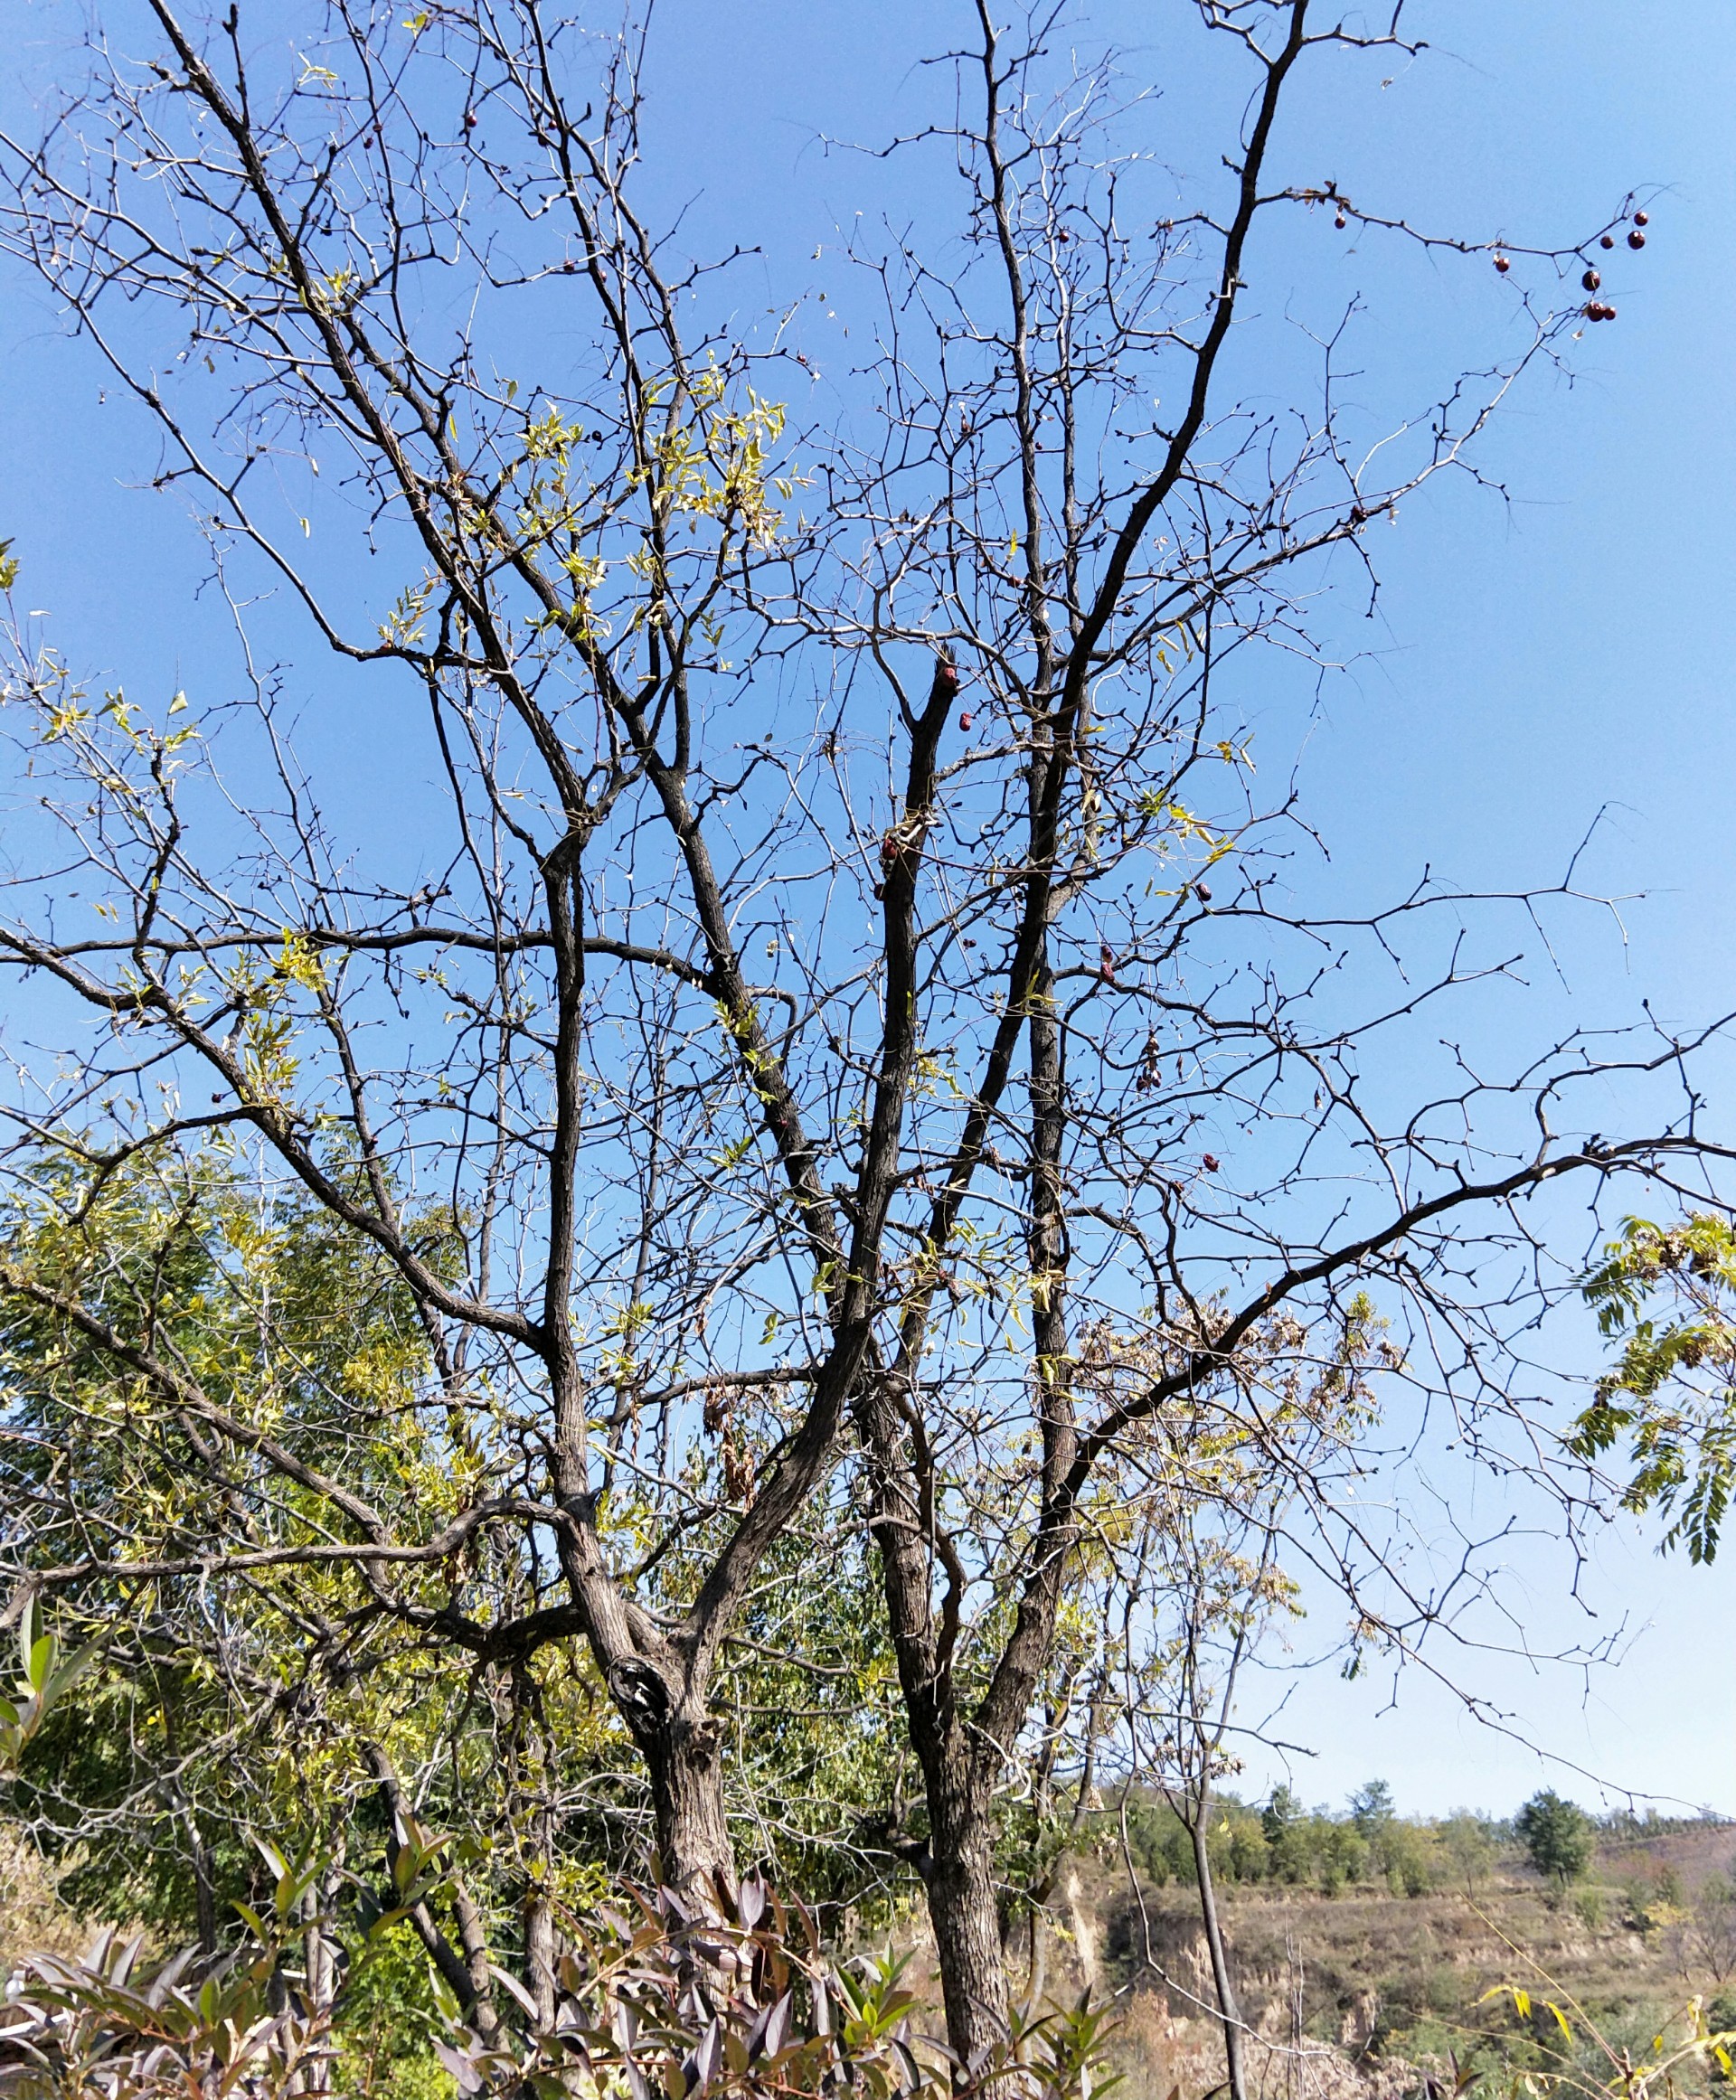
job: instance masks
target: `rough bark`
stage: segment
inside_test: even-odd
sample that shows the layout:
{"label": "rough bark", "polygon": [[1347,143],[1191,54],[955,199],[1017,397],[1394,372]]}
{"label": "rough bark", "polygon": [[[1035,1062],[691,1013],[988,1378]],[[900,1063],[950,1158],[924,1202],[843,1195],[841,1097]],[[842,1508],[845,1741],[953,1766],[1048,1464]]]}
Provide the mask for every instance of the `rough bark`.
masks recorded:
{"label": "rough bark", "polygon": [[960,1731],[954,1729],[924,1757],[930,1810],[932,1861],[927,1894],[940,1971],[949,2045],[967,2074],[976,2070],[1010,2034],[1010,2001],[996,1898],[988,1805],[992,1790],[971,1767],[971,1758]]}
{"label": "rough bark", "polygon": [[716,1725],[703,1710],[696,1715],[679,1709],[654,1736],[642,1741],[654,1795],[662,1879],[693,1910],[712,1916],[732,1906],[737,1885],[735,1860],[725,1810],[720,1736]]}

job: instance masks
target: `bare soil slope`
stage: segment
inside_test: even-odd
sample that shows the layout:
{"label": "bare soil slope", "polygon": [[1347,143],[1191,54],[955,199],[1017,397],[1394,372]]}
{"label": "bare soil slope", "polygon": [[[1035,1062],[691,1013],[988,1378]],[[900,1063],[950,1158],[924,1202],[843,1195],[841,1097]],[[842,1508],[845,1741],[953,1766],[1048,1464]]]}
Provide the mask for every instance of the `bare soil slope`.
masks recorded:
{"label": "bare soil slope", "polygon": [[[1479,1885],[1407,1897],[1363,1884],[1331,1898],[1305,1888],[1231,1887],[1220,1900],[1245,2020],[1258,2038],[1250,2065],[1264,2099],[1392,2100],[1419,2089],[1423,2071],[1458,2061],[1540,2066],[1561,2039],[1546,2001],[1559,2001],[1591,2054],[1588,2026],[1644,2058],[1660,2029],[1675,2029],[1693,1996],[1711,2005],[1719,2024],[1736,2021],[1736,1912],[1716,1901],[1721,1880],[1736,1875],[1736,1826],[1712,1825],[1605,1848],[1582,1885],[1560,1893],[1513,1860]],[[1085,1986],[1118,1995],[1126,2011],[1120,2051],[1128,2100],[1202,2100],[1224,2078],[1210,1970],[1194,1889],[1132,1884],[1118,1860],[1081,1860],[1064,1880],[1060,1930],[1049,1954],[1049,1991]],[[1516,1984],[1537,2002],[1529,2020],[1496,1990]]]}

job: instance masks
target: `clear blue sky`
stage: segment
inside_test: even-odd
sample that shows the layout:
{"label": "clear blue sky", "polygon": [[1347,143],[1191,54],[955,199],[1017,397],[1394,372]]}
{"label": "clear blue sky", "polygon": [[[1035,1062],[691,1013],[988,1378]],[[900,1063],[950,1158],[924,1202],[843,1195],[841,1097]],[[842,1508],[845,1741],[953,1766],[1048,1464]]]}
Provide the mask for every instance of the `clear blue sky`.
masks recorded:
{"label": "clear blue sky", "polygon": [[[1450,488],[1413,504],[1379,547],[1385,585],[1377,619],[1344,626],[1363,655],[1326,689],[1302,777],[1343,882],[1367,896],[1402,888],[1426,861],[1468,886],[1544,878],[1608,805],[1591,872],[1613,891],[1646,893],[1626,909],[1628,946],[1587,927],[1562,956],[1573,1000],[1594,1012],[1645,991],[1669,1019],[1733,1005],[1731,799],[1736,764],[1729,667],[1736,432],[1730,410],[1736,278],[1736,17],[1724,0],[1437,0],[1406,17],[1434,48],[1376,89],[1344,68],[1297,99],[1285,171],[1297,180],[1335,176],[1359,202],[1476,235],[1558,240],[1600,218],[1631,187],[1656,193],[1646,255],[1618,272],[1619,322],[1588,337],[1573,380],[1528,387],[1484,454],[1511,501]],[[763,244],[765,297],[825,278],[827,246],[862,208],[926,209],[910,178],[820,146],[823,135],[877,141],[908,122],[925,89],[914,61],[963,32],[957,1],[845,6],[830,0],[663,0],[652,71],[651,168],[668,199],[687,202],[695,246],[736,239]],[[193,603],[203,551],[171,501],[146,492],[156,447],[129,410],[98,404],[99,374],[32,287],[3,276],[0,528],[25,561],[24,604],[49,611],[61,645],[132,683],[190,684],[221,656],[218,625]],[[1581,1583],[1595,1624],[1565,1598],[1565,1561],[1541,1545],[1516,1549],[1511,1596],[1540,1649],[1630,1626],[1623,1661],[1589,1680],[1482,1654],[1440,1660],[1512,1711],[1520,1732],[1621,1787],[1736,1812],[1736,1558],[1709,1572],[1656,1559],[1636,1531],[1610,1533]],[[1535,1755],[1459,1718],[1448,1697],[1407,1677],[1391,1710],[1380,1672],[1354,1686],[1323,1672],[1298,1679],[1282,1733],[1317,1750],[1294,1775],[1307,1799],[1333,1799],[1378,1772],[1407,1808],[1509,1807],[1541,1781]],[[1176,71],[1184,0],[1118,1],[1081,14],[1081,41],[1118,42],[1132,73],[1162,86],[1153,136],[1177,165],[1208,152],[1217,83]],[[22,4],[10,14],[11,42],[30,75],[78,25],[72,6]],[[1392,307],[1373,349],[1403,382],[1439,346],[1408,337]],[[1558,1783],[1590,1800],[1590,1784],[1556,1772]]]}

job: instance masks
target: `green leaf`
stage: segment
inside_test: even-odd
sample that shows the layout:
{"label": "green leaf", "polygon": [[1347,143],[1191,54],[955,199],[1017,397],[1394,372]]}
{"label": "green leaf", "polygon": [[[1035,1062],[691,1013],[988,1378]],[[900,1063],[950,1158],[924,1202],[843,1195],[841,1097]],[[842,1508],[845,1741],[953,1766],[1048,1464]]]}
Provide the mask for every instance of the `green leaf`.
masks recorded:
{"label": "green leaf", "polygon": [[252,1833],[254,1843],[275,1879],[281,1880],[288,1872],[288,1862],[280,1852],[269,1841],[257,1833]]}
{"label": "green leaf", "polygon": [[457,1994],[439,1971],[430,1960],[428,1965],[430,1986],[435,2003],[446,2022],[456,2027],[462,2016],[462,2007]]}
{"label": "green leaf", "polygon": [[21,1615],[18,1631],[21,1666],[25,1676],[29,1678],[31,1655],[33,1647],[42,1635],[42,1611],[40,1595],[30,1597]]}
{"label": "green leaf", "polygon": [[56,1643],[52,1634],[43,1634],[32,1643],[26,1657],[25,1674],[33,1690],[42,1696],[53,1671],[56,1653]]}
{"label": "green leaf", "polygon": [[98,1643],[88,1643],[58,1666],[43,1690],[42,1698],[44,1706],[52,1705],[62,1697],[94,1664],[99,1653]]}

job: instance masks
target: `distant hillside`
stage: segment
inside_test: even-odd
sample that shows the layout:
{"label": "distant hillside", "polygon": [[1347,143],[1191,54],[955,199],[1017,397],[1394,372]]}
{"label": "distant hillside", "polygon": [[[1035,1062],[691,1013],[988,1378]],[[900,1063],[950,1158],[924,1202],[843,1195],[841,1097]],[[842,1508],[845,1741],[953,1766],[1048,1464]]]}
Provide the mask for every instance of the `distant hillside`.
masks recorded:
{"label": "distant hillside", "polygon": [[[1263,2100],[1404,2100],[1451,2057],[1483,2068],[1545,2068],[1561,2044],[1546,2001],[1559,2000],[1578,2029],[1585,2013],[1611,2043],[1643,2062],[1660,2031],[1676,2032],[1690,1998],[1702,1997],[1715,2025],[1736,2026],[1736,1825],[1709,1822],[1600,1834],[1590,1872],[1566,1892],[1549,1888],[1501,1834],[1482,1873],[1407,1895],[1382,1880],[1346,1882],[1329,1894],[1317,1886],[1227,1879],[1220,1901],[1246,2022],[1257,2038],[1250,2067]],[[1043,1994],[1058,1996],[1084,1987],[1118,1999],[1123,2016],[1118,2051],[1127,2100],[1204,2100],[1224,2078],[1210,1971],[1194,1887],[1128,1869],[1118,1846],[1106,1843],[1063,1865],[1053,1902],[1055,1926],[1042,1953]],[[1491,1990],[1506,1982],[1522,1986],[1535,2002],[1528,2020]],[[1432,1840],[1436,1826],[1408,1826],[1420,1845]]]}

